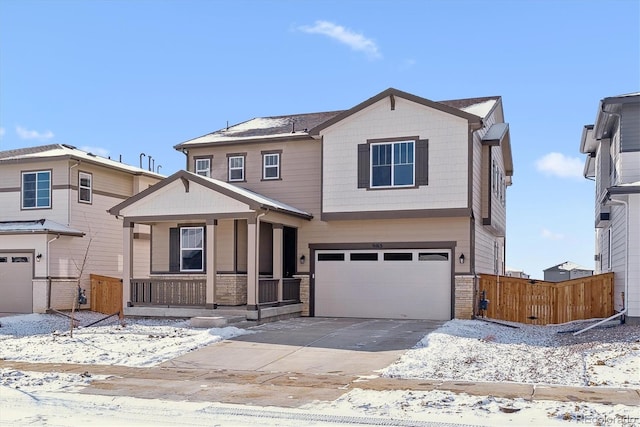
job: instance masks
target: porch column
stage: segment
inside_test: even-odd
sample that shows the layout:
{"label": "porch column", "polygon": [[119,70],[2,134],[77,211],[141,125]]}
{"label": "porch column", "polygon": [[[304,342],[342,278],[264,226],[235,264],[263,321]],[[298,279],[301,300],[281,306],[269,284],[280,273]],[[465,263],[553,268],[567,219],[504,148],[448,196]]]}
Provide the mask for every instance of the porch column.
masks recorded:
{"label": "porch column", "polygon": [[273,278],[279,280],[278,284],[277,297],[278,302],[283,301],[283,283],[282,279],[283,257],[283,224],[273,224],[273,249],[272,247],[273,259],[272,263],[273,265]]}
{"label": "porch column", "polygon": [[257,292],[258,286],[258,267],[257,263],[258,261],[257,257],[258,253],[257,249],[258,239],[257,234],[258,230],[257,223],[257,219],[251,217],[247,222],[248,229],[247,236],[247,304],[249,309],[256,307],[257,309],[258,301],[258,296]]}
{"label": "porch column", "polygon": [[131,301],[131,294],[130,289],[131,277],[133,269],[133,231],[134,223],[129,221],[125,220],[123,224],[123,261],[122,284],[123,282],[122,291],[123,295],[122,296],[123,308],[130,305]]}
{"label": "porch column", "polygon": [[215,292],[217,268],[216,263],[216,245],[215,241],[217,220],[213,219],[207,219],[206,224],[206,247],[205,251],[206,257],[206,299],[205,304],[206,308],[212,309],[216,308],[216,303]]}

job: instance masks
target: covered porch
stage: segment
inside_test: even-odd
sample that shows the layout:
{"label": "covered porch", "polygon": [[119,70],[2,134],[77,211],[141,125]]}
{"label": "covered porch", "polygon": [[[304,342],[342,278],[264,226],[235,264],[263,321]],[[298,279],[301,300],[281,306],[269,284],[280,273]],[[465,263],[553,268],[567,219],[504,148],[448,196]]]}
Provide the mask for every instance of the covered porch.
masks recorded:
{"label": "covered porch", "polygon": [[[261,320],[271,316],[299,315],[302,310],[300,298],[300,279],[293,277],[297,270],[297,227],[311,218],[310,214],[233,185],[184,171],[180,171],[141,193],[112,208],[109,212],[123,220],[123,239],[124,245],[122,271],[124,313],[131,315],[161,315],[175,317],[212,316],[223,311],[244,312],[248,320]],[[151,230],[148,237],[151,241],[149,253],[134,250],[134,240],[141,237],[137,231],[140,225]],[[147,273],[143,275],[137,265],[150,265]]]}

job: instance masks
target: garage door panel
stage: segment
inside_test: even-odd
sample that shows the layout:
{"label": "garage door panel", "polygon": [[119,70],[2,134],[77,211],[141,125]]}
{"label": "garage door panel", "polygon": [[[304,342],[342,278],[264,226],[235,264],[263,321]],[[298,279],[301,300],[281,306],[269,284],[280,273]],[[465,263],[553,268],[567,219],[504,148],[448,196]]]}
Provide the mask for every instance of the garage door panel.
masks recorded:
{"label": "garage door panel", "polygon": [[[451,269],[449,252],[420,250],[351,251],[318,251],[316,257],[315,280],[315,315],[337,317],[368,317],[448,320],[451,316]],[[372,254],[377,255],[377,261],[364,260],[352,261],[356,255],[355,259],[372,258]]]}
{"label": "garage door panel", "polygon": [[33,309],[32,281],[33,275],[33,257],[31,253],[0,253],[0,312],[9,313],[31,313]]}

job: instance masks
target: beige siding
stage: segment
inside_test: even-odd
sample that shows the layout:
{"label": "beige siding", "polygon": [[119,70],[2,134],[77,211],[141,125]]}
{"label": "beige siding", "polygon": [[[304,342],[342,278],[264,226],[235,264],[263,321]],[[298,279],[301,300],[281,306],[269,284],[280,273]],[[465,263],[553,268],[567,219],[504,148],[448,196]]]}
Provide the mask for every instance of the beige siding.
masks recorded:
{"label": "beige siding", "polygon": [[152,236],[151,245],[152,251],[151,272],[169,272],[169,229],[176,226],[175,224],[163,223],[159,223],[152,226]]}
{"label": "beige siding", "polygon": [[[323,212],[349,212],[374,210],[433,209],[464,208],[468,206],[467,194],[468,164],[468,125],[467,120],[396,97],[395,111],[390,109],[389,99],[385,98],[323,131]],[[412,189],[367,190],[357,188],[357,145],[372,139],[408,137],[413,136],[429,140],[428,150],[429,162],[429,185]]]}
{"label": "beige siding", "polygon": [[234,220],[218,220],[218,224],[215,229],[216,261],[217,272],[234,272],[234,254],[235,250],[234,237]]}
{"label": "beige siding", "polygon": [[[202,156],[213,155],[212,170],[212,177],[227,182],[227,154],[242,152],[246,153],[245,160],[245,182],[233,182],[233,184],[246,188],[295,207],[304,211],[319,215],[320,185],[320,142],[310,139],[302,141],[291,141],[267,144],[255,143],[245,145],[241,147],[233,145],[201,149],[191,149],[189,153],[190,158]],[[281,180],[262,180],[262,156],[261,151],[282,150],[281,157]]]}
{"label": "beige siding", "polygon": [[[70,190],[66,188],[68,183],[67,160],[48,162],[39,162],[15,164],[3,164],[0,168],[0,220],[35,220],[46,218],[62,224],[68,224],[69,194]],[[42,170],[52,170],[52,185],[65,188],[52,189],[51,209],[21,209],[21,172]]]}
{"label": "beige siding", "polygon": [[[349,221],[333,221],[329,223],[315,220],[298,230],[298,257],[303,254],[309,259],[309,244],[326,243],[368,243],[452,241],[457,242],[454,256],[454,260],[462,253],[469,254],[470,243],[469,238],[469,219],[465,218],[425,218],[423,219],[373,220]],[[464,272],[468,270],[468,266],[455,263],[455,271]],[[308,272],[308,263],[303,266],[298,265],[299,272]]]}

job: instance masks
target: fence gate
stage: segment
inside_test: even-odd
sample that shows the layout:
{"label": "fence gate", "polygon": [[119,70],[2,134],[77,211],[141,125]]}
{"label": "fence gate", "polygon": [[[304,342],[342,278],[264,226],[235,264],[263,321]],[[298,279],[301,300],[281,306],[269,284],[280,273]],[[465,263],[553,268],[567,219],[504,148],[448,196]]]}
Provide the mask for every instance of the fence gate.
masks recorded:
{"label": "fence gate", "polygon": [[479,284],[479,296],[484,294],[489,303],[484,315],[489,318],[536,325],[557,324],[578,320],[597,318],[605,318],[614,314],[613,291],[614,273],[607,273],[559,282],[549,282],[538,280],[516,278],[504,276],[480,275]]}
{"label": "fence gate", "polygon": [[119,312],[119,317],[123,319],[122,279],[91,274],[90,276],[91,288],[91,310],[105,314],[114,314]]}

